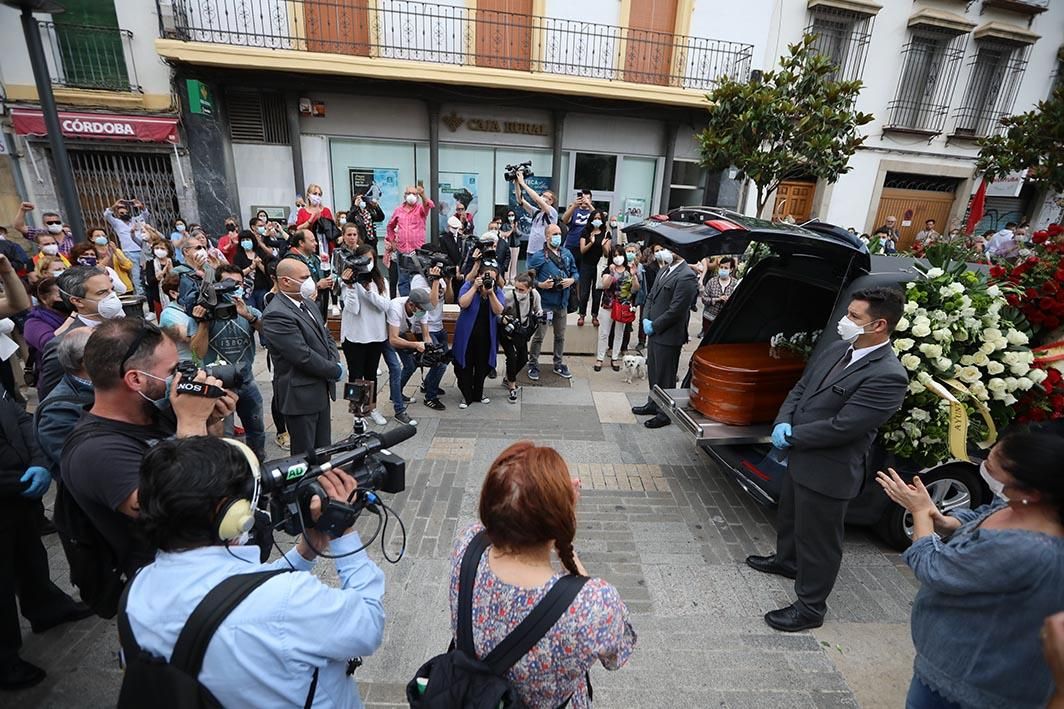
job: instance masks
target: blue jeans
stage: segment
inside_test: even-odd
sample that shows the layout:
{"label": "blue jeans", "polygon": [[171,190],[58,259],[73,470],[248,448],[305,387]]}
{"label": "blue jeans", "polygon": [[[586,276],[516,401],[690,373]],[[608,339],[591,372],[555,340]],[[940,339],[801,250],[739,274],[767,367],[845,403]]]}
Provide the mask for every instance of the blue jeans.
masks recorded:
{"label": "blue jeans", "polygon": [[[437,399],[442,395],[442,391],[439,386],[446,371],[446,365],[441,364],[431,368],[429,372],[425,377],[425,389],[426,399]],[[447,347],[448,345],[446,330],[438,330],[430,333],[432,340],[435,344],[441,344]]]}
{"label": "blue jeans", "polygon": [[130,276],[133,286],[133,291],[138,294],[144,294],[144,286],[142,282],[142,268],[141,261],[142,253],[139,251],[128,253],[127,256],[132,263],[132,267]]}
{"label": "blue jeans", "polygon": [[236,407],[236,413],[245,431],[245,437],[247,445],[262,462],[265,458],[264,448],[265,444],[265,436],[263,414],[263,401],[257,385],[248,372],[248,378],[237,391],[239,398]]}
{"label": "blue jeans", "polygon": [[410,284],[414,273],[399,266],[398,273],[398,278],[397,291],[400,296],[408,296],[410,291]]}
{"label": "blue jeans", "polygon": [[947,699],[930,688],[914,675],[912,679],[906,700],[906,709],[961,709],[961,705]]}
{"label": "blue jeans", "polygon": [[382,350],[384,360],[388,368],[389,386],[389,393],[396,415],[406,410],[406,405],[402,398],[402,390],[409,376],[403,380],[405,369],[399,353],[391,344],[386,342]]}

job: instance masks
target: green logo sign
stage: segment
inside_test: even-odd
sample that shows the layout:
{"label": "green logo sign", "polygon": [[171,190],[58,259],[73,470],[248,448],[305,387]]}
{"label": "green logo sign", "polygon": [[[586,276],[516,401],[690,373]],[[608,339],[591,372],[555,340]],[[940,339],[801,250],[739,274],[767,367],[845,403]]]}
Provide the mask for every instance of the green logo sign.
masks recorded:
{"label": "green logo sign", "polygon": [[292,480],[301,477],[306,473],[308,468],[304,463],[290,467],[286,476],[286,480]]}

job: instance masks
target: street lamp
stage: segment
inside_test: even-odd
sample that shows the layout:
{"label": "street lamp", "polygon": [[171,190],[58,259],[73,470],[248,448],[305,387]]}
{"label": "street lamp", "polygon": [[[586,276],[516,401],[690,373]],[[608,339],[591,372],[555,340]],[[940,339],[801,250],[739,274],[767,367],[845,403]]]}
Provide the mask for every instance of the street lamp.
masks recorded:
{"label": "street lamp", "polygon": [[61,130],[39,28],[33,12],[55,14],[65,12],[65,7],[51,0],[0,0],[1,4],[21,10],[21,21],[50,145],[64,215],[77,241],[86,239],[85,228],[74,182],[72,168]]}

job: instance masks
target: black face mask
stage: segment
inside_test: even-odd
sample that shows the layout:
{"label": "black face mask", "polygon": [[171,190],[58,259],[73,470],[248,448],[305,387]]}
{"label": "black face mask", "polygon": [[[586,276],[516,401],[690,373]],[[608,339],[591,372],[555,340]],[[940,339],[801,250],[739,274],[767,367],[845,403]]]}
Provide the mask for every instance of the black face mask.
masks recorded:
{"label": "black face mask", "polygon": [[226,225],[226,228],[228,232],[233,232],[237,231],[237,228],[235,224],[230,223]]}
{"label": "black face mask", "polygon": [[129,222],[131,219],[131,215],[128,213],[123,213],[119,214],[119,219],[125,222]]}

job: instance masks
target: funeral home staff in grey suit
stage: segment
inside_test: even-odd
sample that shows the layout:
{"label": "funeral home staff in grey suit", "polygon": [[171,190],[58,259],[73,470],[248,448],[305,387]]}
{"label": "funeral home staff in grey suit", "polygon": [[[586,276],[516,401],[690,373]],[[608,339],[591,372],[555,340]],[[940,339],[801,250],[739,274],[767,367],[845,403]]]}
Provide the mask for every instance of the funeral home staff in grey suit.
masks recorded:
{"label": "funeral home staff in grey suit", "polygon": [[263,314],[261,330],[268,343],[274,367],[275,394],[278,398],[280,411],[285,415],[290,439],[291,455],[303,454],[330,443],[330,402],[335,399],[335,382],[343,378],[344,372],[337,349],[322,320],[319,308],[312,299],[318,290],[306,262],[296,259],[283,259],[278,263],[276,272],[279,294],[272,299]]}
{"label": "funeral home staff in grey suit", "polygon": [[[641,325],[648,338],[648,357],[647,361],[648,383],[651,390],[656,385],[666,390],[676,388],[680,352],[688,337],[687,331],[691,306],[697,293],[698,279],[694,272],[684,259],[674,255],[667,249],[663,249],[654,254],[660,268],[644,307],[644,318]],[[643,424],[649,428],[658,428],[669,424],[670,420],[649,398],[646,404],[632,408],[633,413],[640,415],[655,414]]]}
{"label": "funeral home staff in grey suit", "polygon": [[827,600],[836,580],[842,556],[845,512],[866,482],[865,457],[878,429],[901,407],[909,380],[891,345],[890,336],[902,316],[904,299],[900,290],[877,288],[856,292],[837,328],[843,341],[831,344],[807,364],[802,376],[787,397],[778,414],[772,436],[774,446],[788,452],[788,474],[784,478],[779,503],[776,553],[769,556],[749,556],[745,562],[757,571],[795,578],[796,603],[765,614],[765,621],[774,629],[791,632],[822,626]]}

